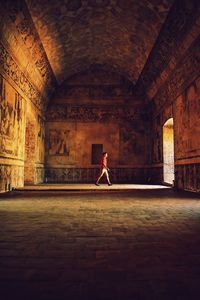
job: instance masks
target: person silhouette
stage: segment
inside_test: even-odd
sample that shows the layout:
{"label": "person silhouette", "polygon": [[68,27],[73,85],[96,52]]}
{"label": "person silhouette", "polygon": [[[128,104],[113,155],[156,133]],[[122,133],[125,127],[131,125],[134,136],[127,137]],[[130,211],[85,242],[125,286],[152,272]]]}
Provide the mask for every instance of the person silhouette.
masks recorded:
{"label": "person silhouette", "polygon": [[99,182],[103,175],[105,174],[105,175],[107,179],[108,185],[110,186],[113,184],[110,182],[109,173],[108,173],[110,170],[107,165],[108,152],[107,154],[107,152],[103,152],[102,157],[100,161],[100,173],[99,178],[98,176],[96,183],[94,184],[98,186],[100,185]]}

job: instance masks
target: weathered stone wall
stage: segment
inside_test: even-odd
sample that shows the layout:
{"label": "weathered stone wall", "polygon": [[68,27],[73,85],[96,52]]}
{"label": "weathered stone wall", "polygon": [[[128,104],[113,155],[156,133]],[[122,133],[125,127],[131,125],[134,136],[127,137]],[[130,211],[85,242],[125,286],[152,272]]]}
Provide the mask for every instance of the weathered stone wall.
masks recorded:
{"label": "weathered stone wall", "polygon": [[[185,0],[181,1],[175,1],[157,39],[140,76],[136,84],[135,89],[138,95],[145,98],[149,102],[152,119],[151,129],[149,131],[149,144],[151,148],[149,152],[149,181],[156,183],[163,182],[163,124],[169,118],[174,117],[175,161],[175,183],[178,188],[198,191],[198,168],[199,158],[198,149],[199,138],[197,133],[199,126],[196,116],[198,114],[199,108],[196,100],[196,111],[193,118],[192,113],[188,113],[187,105],[188,101],[186,94],[188,89],[191,84],[195,83],[200,74],[200,61],[199,57],[200,49],[200,2],[193,0]],[[195,122],[194,133],[186,120],[188,118]],[[184,97],[185,104],[184,112],[180,112],[182,104],[182,97]],[[192,150],[195,157],[192,158]],[[190,182],[193,177],[193,183]],[[184,125],[180,124],[184,121]]]}
{"label": "weathered stone wall", "polygon": [[175,130],[176,136],[175,143],[176,159],[175,163],[176,169],[176,176],[177,180],[176,185],[177,188],[195,191],[200,191],[200,178],[199,174],[200,154],[200,77],[199,77],[191,83],[180,96],[176,98],[174,105]]}
{"label": "weathered stone wall", "polygon": [[[99,175],[99,168],[90,167],[86,168],[77,167],[77,168],[70,167],[52,167],[46,168],[45,176],[46,182],[53,183],[64,183],[62,182],[71,183],[94,183]],[[113,183],[148,183],[148,169],[144,167],[134,167],[130,168],[126,167],[122,168],[117,168],[113,167],[115,168],[111,168],[110,179]],[[101,183],[106,182],[106,178],[101,178]]]}
{"label": "weathered stone wall", "polygon": [[[162,131],[163,125],[168,118],[173,117],[174,119],[175,164],[175,188],[196,191],[200,191],[200,178],[199,174],[200,152],[200,81],[200,77],[197,76],[192,82],[186,81],[184,86],[179,95],[173,99],[173,95],[171,95],[159,111],[155,115],[152,124],[152,151],[151,160],[153,169],[149,172],[152,172],[151,176],[156,173],[160,175],[155,177],[161,182],[163,181],[163,172],[159,169],[163,167],[163,140]],[[176,94],[179,86],[173,85],[170,91]],[[193,72],[199,73],[199,68],[197,68],[197,61],[193,66]],[[182,74],[184,80],[184,76],[188,76],[185,70]],[[170,88],[169,82],[167,85]]]}
{"label": "weathered stone wall", "polygon": [[45,132],[44,121],[41,117],[41,116],[33,113],[31,114],[27,112],[26,122],[25,143],[25,158],[24,156],[25,178],[24,177],[25,184],[31,184],[36,183],[43,182],[44,178],[44,154]]}
{"label": "weathered stone wall", "polygon": [[0,75],[0,191],[8,190],[13,186],[23,186],[23,175],[24,142],[25,136],[24,132],[25,124],[25,101],[19,93]]}
{"label": "weathered stone wall", "polygon": [[[19,164],[17,161],[13,162],[6,161],[5,159],[3,162],[1,158],[0,173],[0,192],[8,191],[12,189],[14,187],[22,187],[24,184],[24,166],[18,165]],[[7,162],[7,166],[6,164]],[[15,164],[16,162],[16,166]]]}
{"label": "weathered stone wall", "polygon": [[[0,191],[4,191],[12,188],[24,186],[24,177],[31,179],[26,181],[33,183],[40,182],[44,179],[37,174],[37,180],[35,175],[37,167],[40,169],[44,162],[44,123],[36,108],[23,98],[19,92],[0,74]],[[29,132],[29,121],[28,116],[31,112],[32,125],[34,126],[34,131]],[[25,174],[24,171],[24,159],[26,162]],[[27,153],[29,154],[27,158]]]}
{"label": "weathered stone wall", "polygon": [[94,182],[98,174],[98,165],[92,165],[92,144],[103,144],[103,150],[108,152],[109,156],[109,165],[112,170],[112,179],[116,182],[144,182],[146,178],[144,170],[146,162],[146,121],[144,117],[144,103],[138,99],[134,99],[132,94],[131,85],[126,82],[116,75],[93,70],[92,75],[87,72],[68,81],[52,101],[48,108],[46,115],[46,181],[53,182]]}
{"label": "weathered stone wall", "polygon": [[[6,1],[4,5],[0,2],[0,24],[1,28],[0,43],[0,192],[24,185],[24,180],[26,176],[32,176],[31,182],[34,183],[43,181],[44,169],[44,128],[43,111],[45,107],[47,94],[49,85],[52,81],[50,75],[51,71],[48,67],[46,70],[44,66],[47,61],[41,57],[45,55],[42,50],[37,33],[35,31],[28,14],[22,2],[18,2]],[[35,132],[28,140],[26,136],[29,118],[34,124]],[[35,152],[31,161],[26,158],[26,154],[31,148],[33,143],[35,143]],[[28,169],[24,169],[24,160],[26,160],[26,167],[28,168],[28,163],[32,164],[32,174],[27,175]]]}
{"label": "weathered stone wall", "polygon": [[167,103],[165,107],[161,112],[154,116],[152,120],[151,129],[149,133],[149,161],[150,165],[149,172],[149,182],[154,183],[162,183],[163,181],[163,126],[166,121],[173,116],[172,105],[168,103]]}
{"label": "weathered stone wall", "polygon": [[[71,182],[72,180],[80,182],[89,182],[94,181],[97,174],[96,169],[99,165],[92,165],[91,160],[91,156],[92,144],[103,144],[103,149],[109,153],[109,163],[110,167],[115,169],[115,173],[114,177],[116,181],[124,181],[128,176],[130,181],[139,180],[137,175],[126,175],[128,169],[130,170],[136,167],[140,168],[144,167],[146,160],[146,152],[145,127],[142,121],[136,112],[138,109],[137,105],[125,109],[121,106],[103,106],[69,105],[60,106],[52,105],[47,113],[46,136],[47,140],[46,147],[46,161],[48,181],[60,182],[64,181]],[[140,181],[145,181],[144,176],[139,176]],[[70,175],[69,172],[76,172],[76,175]]]}
{"label": "weathered stone wall", "polygon": [[[163,123],[172,116],[174,120],[175,148],[175,184],[177,188],[195,191],[199,191],[200,132],[200,34],[199,1],[191,0],[176,1],[147,7],[145,3],[121,5],[124,1],[113,4],[83,4],[90,9],[84,16],[89,19],[85,22],[78,17],[83,8],[81,3],[76,7],[66,4],[58,11],[48,2],[45,18],[41,12],[41,3],[34,4],[29,1],[0,1],[0,179],[0,192],[28,183],[35,183],[44,181],[55,182],[93,182],[98,174],[98,166],[91,163],[91,144],[103,144],[104,148],[109,154],[109,161],[114,182],[163,182]],[[49,29],[57,31],[58,23],[61,29],[59,38],[49,33]],[[112,24],[104,28],[98,24]],[[111,18],[110,8],[116,17]],[[132,26],[132,22],[139,22],[137,26]],[[133,18],[134,13],[140,17]],[[55,79],[51,64],[56,75]]]}

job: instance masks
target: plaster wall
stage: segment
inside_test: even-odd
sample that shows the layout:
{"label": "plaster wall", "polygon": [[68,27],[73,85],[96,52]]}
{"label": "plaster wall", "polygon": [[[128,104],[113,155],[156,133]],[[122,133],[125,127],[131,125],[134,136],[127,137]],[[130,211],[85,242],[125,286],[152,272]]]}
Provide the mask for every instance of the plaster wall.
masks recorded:
{"label": "plaster wall", "polygon": [[175,163],[176,173],[176,184],[177,188],[195,191],[200,191],[200,76],[192,82],[176,100],[174,104],[175,126],[176,137],[175,142],[176,159]]}
{"label": "plaster wall", "polygon": [[[0,191],[4,191],[23,186],[25,178],[29,177],[28,182],[35,183],[43,180],[42,175],[39,176],[37,169],[43,168],[44,158],[44,123],[36,108],[17,91],[1,74],[0,77],[0,155]],[[24,171],[24,166],[25,168],[25,174]]]}
{"label": "plaster wall", "polygon": [[[146,139],[144,131],[140,132],[141,128],[141,121],[137,120],[134,124],[121,124],[121,122],[113,121],[101,122],[97,120],[95,121],[78,121],[75,117],[73,121],[65,120],[59,121],[51,121],[46,123],[46,173],[47,181],[54,182],[71,182],[71,175],[73,177],[75,182],[90,182],[94,181],[98,173],[99,164],[95,165],[92,164],[92,144],[103,144],[103,151],[107,151],[109,155],[108,162],[116,181],[125,181],[128,175],[128,181],[130,182],[135,180],[143,182],[145,181],[145,176],[140,176],[136,175],[136,179],[134,174],[130,175],[131,172],[144,169],[146,158]],[[71,172],[79,172],[79,176],[73,176],[68,173]],[[126,174],[128,171],[129,175]]]}
{"label": "plaster wall", "polygon": [[[34,30],[29,30],[30,23],[26,21],[28,17],[23,10],[23,8],[17,5],[14,10],[11,4],[9,8],[7,1],[3,7],[0,3],[0,23],[1,27],[0,46],[0,193],[18,187],[22,187],[27,176],[29,177],[29,182],[34,183],[43,181],[44,169],[44,127],[43,110],[45,102],[43,100],[46,94],[45,85],[46,85],[45,78],[37,66],[36,61],[42,53],[37,46],[37,38],[33,39]],[[28,126],[30,119],[34,130],[31,134]],[[27,157],[27,153],[32,153],[32,160]],[[33,143],[36,146],[33,152]],[[30,165],[33,167],[30,173]]]}
{"label": "plaster wall", "polygon": [[173,117],[174,119],[174,139],[175,161],[175,188],[193,191],[200,191],[200,178],[199,174],[200,156],[200,77],[197,77],[193,82],[188,85],[178,97],[174,100],[172,104],[166,104],[153,120],[152,125],[152,152],[151,159],[152,163],[151,176],[153,182],[157,181],[162,182],[163,180],[163,142],[162,127],[167,119]]}
{"label": "plaster wall", "polygon": [[57,94],[52,98],[45,115],[46,119],[46,181],[51,182],[94,182],[99,172],[99,163],[95,165],[92,164],[92,144],[103,144],[103,151],[109,152],[109,165],[112,170],[112,182],[131,182],[138,181],[145,182],[144,170],[146,162],[146,127],[147,122],[144,116],[145,109],[143,101],[135,97],[133,93],[133,87],[131,83],[121,75],[109,69],[105,69],[98,65],[95,65],[90,68],[73,76],[59,87]]}
{"label": "plaster wall", "polygon": [[[57,166],[68,166],[81,167],[85,168],[94,167],[91,163],[91,156],[92,144],[103,144],[103,149],[109,153],[109,163],[112,167],[117,164],[119,160],[119,125],[111,123],[107,124],[95,123],[83,123],[79,122],[75,123],[65,122],[55,122],[51,123],[47,123],[47,137],[48,141],[46,154],[47,158],[46,162],[48,166],[52,165]],[[54,144],[53,136],[57,136]]]}

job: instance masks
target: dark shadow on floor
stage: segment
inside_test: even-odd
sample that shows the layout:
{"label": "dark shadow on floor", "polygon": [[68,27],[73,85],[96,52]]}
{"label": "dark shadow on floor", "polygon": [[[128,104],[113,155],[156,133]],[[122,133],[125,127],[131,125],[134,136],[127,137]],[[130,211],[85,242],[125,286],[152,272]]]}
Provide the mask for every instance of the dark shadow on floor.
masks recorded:
{"label": "dark shadow on floor", "polygon": [[20,299],[48,299],[52,300],[67,299],[102,300],[167,299],[200,299],[200,202],[190,193],[179,193],[169,190],[167,191],[135,191],[130,193],[76,194],[60,193],[32,194],[25,193],[10,195],[0,201],[0,294],[2,300]]}

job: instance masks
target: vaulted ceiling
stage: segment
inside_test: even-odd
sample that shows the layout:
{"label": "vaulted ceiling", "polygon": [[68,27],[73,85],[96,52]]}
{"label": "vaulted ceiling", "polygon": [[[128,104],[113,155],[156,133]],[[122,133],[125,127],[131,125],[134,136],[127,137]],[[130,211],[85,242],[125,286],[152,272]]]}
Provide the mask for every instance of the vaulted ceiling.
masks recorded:
{"label": "vaulted ceiling", "polygon": [[84,70],[91,65],[97,64],[109,66],[130,80],[134,84],[138,79],[147,61],[149,55],[158,37],[162,26],[174,1],[172,0],[42,0],[25,0],[52,69],[59,84],[68,78],[77,73]]}

